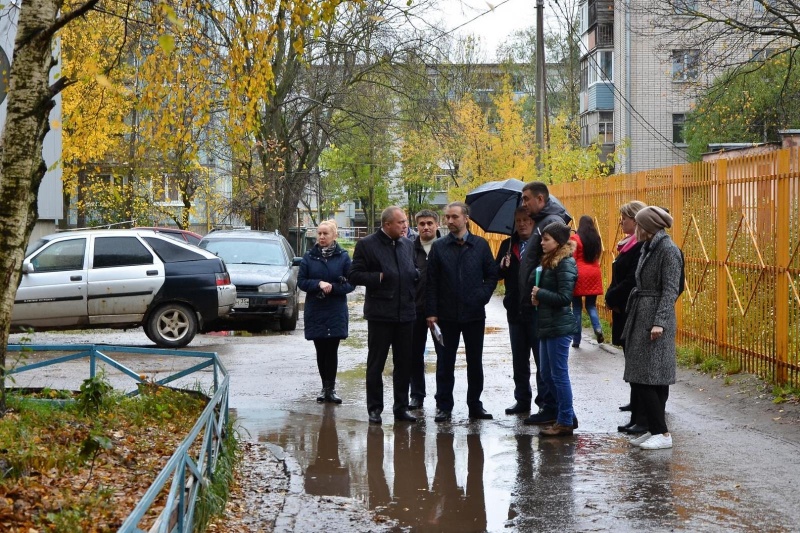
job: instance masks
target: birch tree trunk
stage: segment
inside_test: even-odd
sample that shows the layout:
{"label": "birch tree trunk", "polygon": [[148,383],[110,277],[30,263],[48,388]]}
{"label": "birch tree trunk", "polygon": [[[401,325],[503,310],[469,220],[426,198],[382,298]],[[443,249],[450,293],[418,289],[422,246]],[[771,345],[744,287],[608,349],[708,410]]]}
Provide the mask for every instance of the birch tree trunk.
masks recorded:
{"label": "birch tree trunk", "polygon": [[0,417],[6,410],[6,398],[5,394],[7,347],[11,314],[20,277],[25,248],[37,218],[37,194],[46,169],[42,154],[43,139],[50,128],[49,113],[53,106],[53,97],[63,88],[63,79],[50,86],[49,73],[55,62],[52,55],[51,42],[58,29],[96,4],[98,0],[90,0],[62,17],[58,17],[63,0],[24,0],[20,7],[11,68],[8,79],[7,111],[5,127],[0,142],[0,279],[0,384]]}

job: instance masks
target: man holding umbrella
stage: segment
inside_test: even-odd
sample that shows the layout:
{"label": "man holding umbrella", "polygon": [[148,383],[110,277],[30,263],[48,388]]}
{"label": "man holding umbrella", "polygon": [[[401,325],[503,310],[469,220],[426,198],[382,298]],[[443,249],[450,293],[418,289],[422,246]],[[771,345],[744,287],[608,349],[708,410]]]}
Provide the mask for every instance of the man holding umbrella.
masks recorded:
{"label": "man holding umbrella", "polygon": [[[537,330],[537,313],[531,302],[531,292],[535,282],[535,272],[540,263],[543,252],[541,246],[541,230],[551,223],[556,221],[568,224],[572,220],[564,207],[554,198],[550,196],[547,185],[539,180],[525,184],[522,190],[522,205],[534,223],[534,229],[526,245],[526,250],[519,269],[520,320],[526,326],[523,331],[533,352],[536,368],[537,395],[534,401],[540,410],[525,419],[524,423],[530,425],[545,425],[554,423],[557,415],[555,398],[552,391],[549,391],[541,376],[539,360],[539,340]],[[507,409],[505,413],[512,414],[525,412],[518,398],[516,403]]]}
{"label": "man holding umbrella", "polygon": [[514,219],[514,232],[511,237],[501,243],[496,259],[499,269],[500,278],[505,281],[505,295],[502,303],[506,307],[512,358],[515,404],[505,410],[506,414],[528,414],[532,403],[532,391],[530,381],[530,363],[531,347],[528,331],[528,323],[522,320],[520,313],[520,304],[519,273],[521,262],[524,258],[527,244],[533,229],[533,221],[524,207],[517,207]]}

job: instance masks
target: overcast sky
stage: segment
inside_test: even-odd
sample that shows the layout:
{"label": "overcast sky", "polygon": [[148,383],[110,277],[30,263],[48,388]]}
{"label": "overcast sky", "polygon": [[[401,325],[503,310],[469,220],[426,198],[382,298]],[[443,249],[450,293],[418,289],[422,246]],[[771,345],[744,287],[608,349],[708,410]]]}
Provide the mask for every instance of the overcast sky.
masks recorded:
{"label": "overcast sky", "polygon": [[[497,46],[503,42],[509,35],[518,30],[535,27],[536,17],[536,0],[492,0],[488,1],[480,0],[440,0],[447,26],[450,29],[473,19],[457,31],[462,34],[475,34],[480,36],[490,61],[494,60]],[[545,6],[545,25],[554,14],[548,9],[547,0]]]}

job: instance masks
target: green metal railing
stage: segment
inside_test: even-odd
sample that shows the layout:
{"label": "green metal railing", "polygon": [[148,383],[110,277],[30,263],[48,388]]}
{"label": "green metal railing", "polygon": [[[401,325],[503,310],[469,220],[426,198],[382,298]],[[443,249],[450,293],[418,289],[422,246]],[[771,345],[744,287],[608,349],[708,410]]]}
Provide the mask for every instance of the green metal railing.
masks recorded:
{"label": "green metal railing", "polygon": [[[153,522],[147,526],[147,531],[165,533],[193,531],[194,515],[200,487],[205,486],[212,480],[228,421],[229,374],[215,352],[206,352],[99,345],[8,345],[8,352],[55,352],[68,354],[50,359],[17,367],[9,371],[9,374],[19,374],[46,367],[83,359],[88,359],[90,377],[96,376],[98,363],[104,363],[118,370],[136,383],[136,388],[126,393],[130,396],[139,395],[139,385],[145,383],[145,377],[107,354],[116,353],[200,359],[198,363],[150,383],[164,385],[209,368],[213,371],[213,394],[200,417],[120,528],[120,532],[142,532],[140,526],[145,517],[152,514],[160,496],[169,484],[166,503]],[[202,442],[192,457],[192,449],[202,433]]]}

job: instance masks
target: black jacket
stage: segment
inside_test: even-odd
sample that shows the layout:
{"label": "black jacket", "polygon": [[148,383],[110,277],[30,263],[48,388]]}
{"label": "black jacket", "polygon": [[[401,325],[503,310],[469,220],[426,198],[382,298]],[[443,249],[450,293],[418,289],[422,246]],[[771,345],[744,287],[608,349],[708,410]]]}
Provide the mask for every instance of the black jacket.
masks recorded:
{"label": "black jacket", "polygon": [[[504,306],[507,311],[507,317],[508,321],[515,321],[518,319],[520,298],[519,291],[519,271],[520,267],[519,250],[520,237],[516,232],[511,237],[502,241],[495,260],[499,270],[499,278],[504,280],[505,286],[505,295],[503,301]],[[508,254],[510,248],[511,256],[509,267],[505,268],[500,267],[501,260]]]}
{"label": "black jacket", "polygon": [[[348,279],[352,285],[363,285],[366,289],[366,296],[364,306],[364,315],[367,320],[391,322],[405,322],[415,320],[415,291],[418,274],[413,258],[413,242],[403,237],[393,240],[379,228],[375,233],[359,240],[356,245]],[[381,272],[384,278],[381,282]]]}
{"label": "black jacket", "polygon": [[519,270],[520,312],[525,313],[533,312],[530,295],[535,280],[533,274],[540,261],[543,254],[541,246],[541,230],[551,223],[557,221],[567,224],[571,221],[571,217],[563,206],[554,196],[550,196],[542,210],[532,217],[534,224],[533,232],[526,246],[526,252]]}
{"label": "black jacket", "polygon": [[611,282],[605,294],[605,305],[612,309],[612,343],[616,345],[623,345],[622,333],[627,317],[625,310],[630,293],[636,286],[635,274],[644,242],[637,242],[631,249],[618,255],[612,264],[612,277]]}
{"label": "black jacket", "polygon": [[[425,317],[425,302],[427,282],[427,269],[429,253],[426,253],[421,240],[418,236],[413,240],[414,258],[415,265],[419,273],[419,281],[416,290],[416,310],[417,318]],[[436,239],[441,238],[438,229],[436,233]],[[430,252],[434,252],[432,246]]]}
{"label": "black jacket", "polygon": [[485,306],[490,299],[498,281],[498,268],[487,242],[482,238],[469,233],[463,245],[459,245],[453,235],[449,235],[434,242],[428,262],[426,298],[426,317],[435,316],[442,320],[465,322],[485,319]]}

